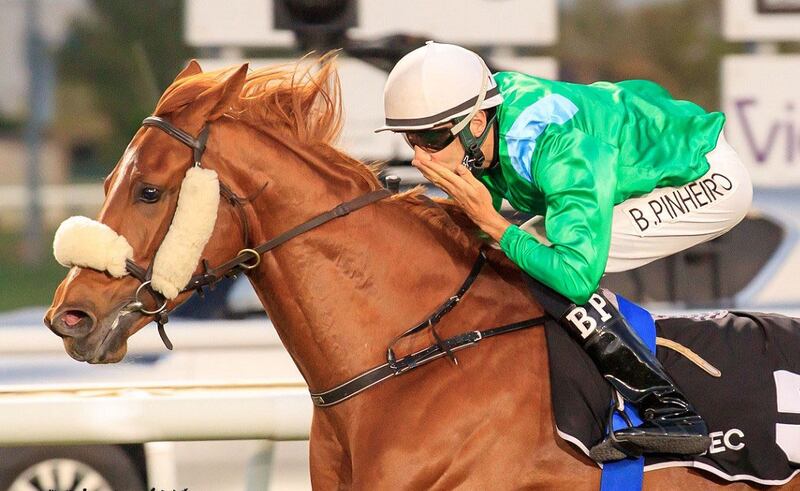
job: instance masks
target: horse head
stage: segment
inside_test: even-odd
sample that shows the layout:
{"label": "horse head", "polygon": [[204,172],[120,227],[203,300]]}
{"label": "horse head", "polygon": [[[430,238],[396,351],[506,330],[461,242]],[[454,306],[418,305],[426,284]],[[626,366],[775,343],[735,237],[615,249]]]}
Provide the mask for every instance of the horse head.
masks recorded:
{"label": "horse head", "polygon": [[[313,62],[248,72],[247,65],[205,74],[193,60],[164,92],[152,116],[146,119],[105,181],[105,200],[97,220],[74,216],[64,222],[55,235],[54,250],[57,261],[71,269],[57,289],[43,322],[63,340],[66,351],[75,359],[95,363],[117,362],[124,357],[129,337],[153,320],[166,321],[165,315],[187,299],[193,291],[218,280],[223,275],[254,269],[262,258],[247,247],[285,232],[286,220],[304,216],[304,209],[319,210],[361,193],[380,189],[380,183],[369,169],[331,146],[340,129],[340,103],[335,66],[329,55]],[[255,209],[251,202],[259,196],[269,200],[267,208]],[[238,265],[222,270],[213,267],[229,263],[239,257]]]}
{"label": "horse head", "polygon": [[[247,65],[223,72],[203,73],[194,60],[177,77],[160,99],[154,114],[135,135],[117,164],[104,183],[106,197],[97,221],[76,216],[64,222],[57,233],[54,247],[57,261],[72,268],[58,288],[44,321],[53,332],[62,337],[66,351],[76,360],[94,362],[118,362],[126,352],[126,339],[152,320],[152,315],[172,309],[187,299],[192,293],[184,290],[186,279],[196,272],[200,257],[209,263],[220,262],[236,254],[236,247],[243,246],[243,227],[233,192],[216,174],[226,165],[211,155],[200,164],[202,150],[158,127],[160,121],[185,132],[185,138],[197,135],[204,141],[208,136],[208,127],[224,116],[236,104],[246,80]],[[212,136],[209,147],[220,145]],[[231,198],[221,203],[220,195]]]}

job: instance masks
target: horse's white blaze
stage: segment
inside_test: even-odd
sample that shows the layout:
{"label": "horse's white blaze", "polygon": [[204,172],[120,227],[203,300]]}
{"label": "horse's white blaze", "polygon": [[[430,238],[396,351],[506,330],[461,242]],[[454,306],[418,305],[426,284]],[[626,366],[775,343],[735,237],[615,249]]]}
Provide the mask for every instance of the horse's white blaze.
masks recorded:
{"label": "horse's white blaze", "polygon": [[175,214],[167,234],[155,256],[152,279],[152,286],[167,298],[172,300],[186,286],[200,259],[202,253],[214,229],[219,203],[219,182],[217,173],[213,170],[194,167],[188,170],[182,184]]}
{"label": "horse's white blaze", "polygon": [[82,216],[73,216],[62,222],[55,234],[53,246],[55,259],[62,265],[68,267],[77,266],[90,268],[102,271],[108,271],[113,277],[121,277],[127,274],[125,260],[133,258],[133,249],[125,238],[118,234],[107,225]]}

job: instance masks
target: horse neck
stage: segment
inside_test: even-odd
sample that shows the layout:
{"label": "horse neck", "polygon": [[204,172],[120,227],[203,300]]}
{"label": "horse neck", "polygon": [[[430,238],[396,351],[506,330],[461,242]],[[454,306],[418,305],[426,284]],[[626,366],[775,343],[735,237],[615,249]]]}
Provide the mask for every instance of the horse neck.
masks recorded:
{"label": "horse neck", "polygon": [[[365,369],[385,362],[385,348],[393,337],[426,318],[459,287],[466,277],[477,255],[477,248],[465,247],[443,233],[432,233],[434,227],[424,218],[410,212],[408,206],[388,198],[298,236],[265,255],[259,268],[248,275],[284,344],[312,389],[317,390],[331,387]],[[308,149],[280,149],[277,153],[274,148],[270,151],[249,152],[266,160],[280,155],[283,170],[313,170],[299,177],[281,182],[252,201],[252,245],[260,244],[341,203],[367,193],[373,188],[354,170],[332,163],[310,162]],[[253,179],[253,170],[269,165],[265,162],[248,162],[240,178]]]}

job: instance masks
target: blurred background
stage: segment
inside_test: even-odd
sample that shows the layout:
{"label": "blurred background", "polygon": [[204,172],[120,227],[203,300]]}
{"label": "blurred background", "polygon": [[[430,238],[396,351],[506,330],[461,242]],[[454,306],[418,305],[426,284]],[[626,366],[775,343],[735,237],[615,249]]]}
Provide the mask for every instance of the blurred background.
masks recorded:
{"label": "blurred background", "polygon": [[[382,89],[388,71],[400,57],[430,39],[461,44],[482,54],[492,70],[513,70],[580,83],[648,78],[666,87],[672,95],[727,114],[726,135],[751,170],[756,188],[753,209],[744,223],[722,238],[629,273],[606,276],[603,284],[657,311],[684,311],[688,309],[743,308],[800,314],[800,293],[794,283],[800,275],[800,34],[800,0],[406,0],[401,3],[385,0],[0,0],[0,393],[0,415],[5,395],[40,408],[43,399],[24,399],[45,385],[86,383],[140,387],[157,384],[218,386],[232,380],[257,384],[294,383],[305,411],[298,411],[301,428],[309,414],[300,379],[245,280],[228,281],[204,301],[193,299],[180,310],[175,354],[163,354],[154,335],[144,332],[125,363],[114,367],[84,367],[66,358],[58,339],[43,328],[41,318],[66,270],[56,264],[50,250],[54,230],[65,217],[78,214],[94,217],[103,201],[102,182],[165,88],[192,57],[208,70],[249,60],[253,67],[294,60],[309,52],[338,49],[346,120],[340,146],[362,161],[388,161],[387,174],[399,175],[405,187],[423,182],[409,164],[410,152],[399,137],[371,132],[383,122]],[[100,442],[96,438],[12,437],[0,432],[0,487],[45,489],[53,470],[88,479],[119,489],[140,485],[197,489],[263,489],[265,479],[273,489],[307,489],[304,442],[265,443],[258,432],[243,432],[247,446],[232,451],[227,442],[175,443],[135,436]],[[232,334],[223,349],[209,347],[221,328]],[[95,457],[114,451],[122,452],[110,462]],[[133,474],[138,479],[124,485],[112,480]],[[219,458],[241,457],[224,470]],[[301,431],[284,436],[289,440],[303,440]],[[518,222],[526,218],[507,209],[507,215]],[[69,447],[68,442],[106,446]]]}

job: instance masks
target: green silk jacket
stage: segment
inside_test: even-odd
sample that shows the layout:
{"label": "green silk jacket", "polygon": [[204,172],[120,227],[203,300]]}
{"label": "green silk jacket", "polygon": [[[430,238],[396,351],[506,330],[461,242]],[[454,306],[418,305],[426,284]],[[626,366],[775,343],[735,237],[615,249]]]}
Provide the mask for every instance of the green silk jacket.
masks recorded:
{"label": "green silk jacket", "polygon": [[610,243],[613,207],[631,197],[643,195],[659,187],[683,185],[702,176],[710,168],[704,155],[713,149],[724,124],[724,114],[708,113],[694,103],[673,99],[665,89],[652,82],[640,80],[584,85],[553,81],[513,72],[502,72],[494,75],[505,101],[498,108],[499,165],[480,177],[492,194],[494,207],[498,209],[504,197],[516,210],[545,217],[546,236],[553,245],[547,246],[512,224],[503,235],[500,245],[507,256],[527,273],[580,305],[596,290],[606,267]]}

